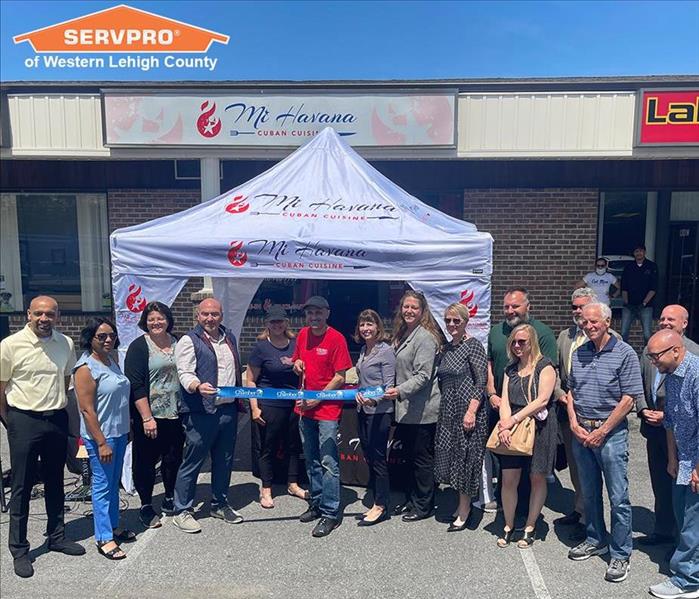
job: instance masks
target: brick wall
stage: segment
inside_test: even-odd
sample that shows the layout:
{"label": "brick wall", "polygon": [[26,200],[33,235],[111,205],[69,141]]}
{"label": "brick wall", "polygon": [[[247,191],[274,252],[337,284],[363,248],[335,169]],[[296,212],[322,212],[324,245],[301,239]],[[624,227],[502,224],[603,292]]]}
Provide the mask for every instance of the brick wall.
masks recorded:
{"label": "brick wall", "polygon": [[467,189],[464,193],[464,219],[475,224],[479,230],[489,232],[494,238],[494,271],[492,280],[493,322],[500,320],[502,295],[507,288],[513,286],[525,286],[531,291],[532,315],[543,321],[557,332],[570,323],[570,296],[575,282],[593,268],[596,250],[598,207],[598,189]]}
{"label": "brick wall", "polygon": [[[501,319],[501,304],[504,291],[510,286],[524,286],[530,290],[533,316],[543,321],[557,333],[571,324],[570,296],[576,282],[593,268],[596,252],[599,194],[596,188],[550,188],[546,189],[467,189],[464,193],[464,220],[474,223],[479,230],[489,232],[494,238],[494,271],[492,281],[492,319],[495,323]],[[642,335],[637,322],[631,332],[631,343],[638,351],[642,346]],[[611,325],[620,331],[620,320],[616,314]]]}
{"label": "brick wall", "polygon": [[[164,216],[180,212],[200,203],[200,190],[173,190],[121,189],[119,190],[109,190],[107,195],[110,233],[116,229],[135,225]],[[198,300],[192,300],[192,294],[200,290],[203,285],[203,278],[197,277],[190,279],[173,303],[172,308],[173,315],[176,325],[174,331],[179,336],[190,328],[193,321],[193,310]]]}

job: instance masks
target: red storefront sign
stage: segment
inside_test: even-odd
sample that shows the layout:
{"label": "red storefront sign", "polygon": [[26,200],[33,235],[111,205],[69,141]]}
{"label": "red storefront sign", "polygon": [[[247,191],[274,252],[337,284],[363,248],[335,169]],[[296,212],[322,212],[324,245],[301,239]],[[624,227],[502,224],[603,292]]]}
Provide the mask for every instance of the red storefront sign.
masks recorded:
{"label": "red storefront sign", "polygon": [[639,126],[638,145],[653,144],[674,145],[699,144],[699,90],[643,90],[641,100],[641,120]]}

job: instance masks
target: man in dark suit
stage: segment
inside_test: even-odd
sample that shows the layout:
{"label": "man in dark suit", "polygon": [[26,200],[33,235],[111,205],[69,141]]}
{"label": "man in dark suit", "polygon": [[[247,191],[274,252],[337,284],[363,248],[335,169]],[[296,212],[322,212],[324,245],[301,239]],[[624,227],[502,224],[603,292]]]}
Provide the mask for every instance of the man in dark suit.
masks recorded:
{"label": "man in dark suit", "polygon": [[[665,430],[663,424],[665,400],[664,375],[658,372],[656,365],[648,358],[646,346],[641,357],[641,369],[644,386],[644,395],[638,398],[636,407],[637,413],[641,421],[641,434],[646,438],[648,462],[654,499],[655,524],[653,533],[638,539],[640,545],[674,544],[677,531],[672,505],[672,493],[673,481],[667,471],[668,453]],[[682,305],[668,305],[662,311],[658,325],[659,330],[673,330],[682,337],[686,351],[699,356],[699,346],[685,335],[688,323],[688,312]]]}

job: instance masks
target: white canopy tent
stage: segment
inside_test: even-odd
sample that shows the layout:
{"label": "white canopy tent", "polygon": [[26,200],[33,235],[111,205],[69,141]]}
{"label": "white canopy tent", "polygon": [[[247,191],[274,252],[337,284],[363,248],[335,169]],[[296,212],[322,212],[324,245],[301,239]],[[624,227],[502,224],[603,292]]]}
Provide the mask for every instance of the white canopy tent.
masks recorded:
{"label": "white canopy tent", "polygon": [[147,300],[158,300],[170,306],[190,277],[212,276],[215,296],[223,302],[225,323],[238,335],[248,308],[264,278],[376,280],[405,280],[413,288],[423,292],[438,320],[445,306],[458,300],[469,306],[472,316],[468,331],[484,341],[489,327],[492,236],[477,231],[474,225],[446,215],[414,198],[378,172],[328,127],[284,160],[248,182],[216,198],[182,212],[113,232],[110,239],[115,310],[123,351],[140,332],[136,325]]}

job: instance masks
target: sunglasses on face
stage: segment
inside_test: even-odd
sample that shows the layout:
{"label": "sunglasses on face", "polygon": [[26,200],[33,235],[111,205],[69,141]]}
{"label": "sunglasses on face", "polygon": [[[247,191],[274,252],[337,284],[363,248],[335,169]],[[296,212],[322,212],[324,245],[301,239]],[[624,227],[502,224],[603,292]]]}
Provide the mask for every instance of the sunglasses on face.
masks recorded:
{"label": "sunglasses on face", "polygon": [[511,342],[511,346],[526,346],[528,342],[528,340],[520,339],[516,339]]}
{"label": "sunglasses on face", "polygon": [[581,305],[579,305],[571,304],[571,309],[575,311],[576,310],[582,310],[585,304]]}
{"label": "sunglasses on face", "polygon": [[462,319],[458,318],[445,318],[444,320],[446,324],[453,324],[458,325],[462,323],[463,321]]}
{"label": "sunglasses on face", "polygon": [[105,342],[108,338],[114,340],[118,337],[116,332],[111,332],[113,333],[99,333],[95,335],[95,339],[96,339],[100,342]]}
{"label": "sunglasses on face", "polygon": [[659,360],[664,354],[671,350],[676,348],[678,346],[672,346],[658,352],[646,352],[646,354],[650,360],[654,362]]}

